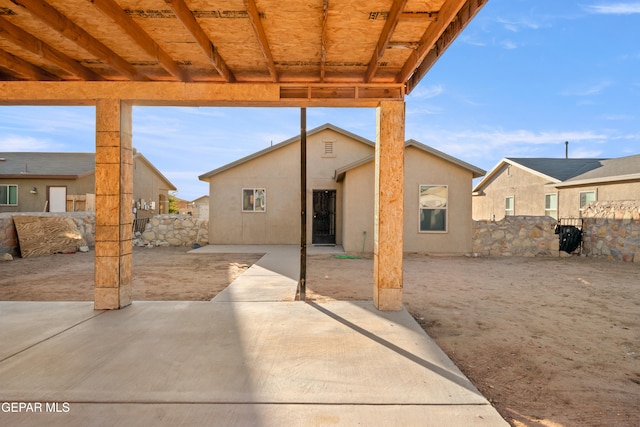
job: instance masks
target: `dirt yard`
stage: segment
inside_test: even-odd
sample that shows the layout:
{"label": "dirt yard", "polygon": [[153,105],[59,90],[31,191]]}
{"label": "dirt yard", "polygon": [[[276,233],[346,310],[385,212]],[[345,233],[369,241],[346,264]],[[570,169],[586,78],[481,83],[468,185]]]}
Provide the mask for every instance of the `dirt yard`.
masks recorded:
{"label": "dirt yard", "polygon": [[[404,301],[407,308],[424,328],[513,426],[640,426],[640,265],[579,257],[561,258],[478,258],[408,255],[405,260]],[[186,254],[187,248],[134,248],[134,300],[209,300],[260,257],[253,254]],[[92,252],[21,259],[0,263],[0,300],[93,300],[93,256]],[[372,259],[338,259],[330,255],[309,255],[307,299],[370,300],[372,295]]]}

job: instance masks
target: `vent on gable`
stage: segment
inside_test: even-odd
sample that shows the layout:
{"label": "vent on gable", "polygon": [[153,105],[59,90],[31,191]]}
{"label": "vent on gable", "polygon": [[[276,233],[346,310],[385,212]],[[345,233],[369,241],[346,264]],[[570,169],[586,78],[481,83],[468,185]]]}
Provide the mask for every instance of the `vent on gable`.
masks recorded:
{"label": "vent on gable", "polygon": [[335,157],[334,146],[334,141],[324,141],[324,151],[322,157]]}

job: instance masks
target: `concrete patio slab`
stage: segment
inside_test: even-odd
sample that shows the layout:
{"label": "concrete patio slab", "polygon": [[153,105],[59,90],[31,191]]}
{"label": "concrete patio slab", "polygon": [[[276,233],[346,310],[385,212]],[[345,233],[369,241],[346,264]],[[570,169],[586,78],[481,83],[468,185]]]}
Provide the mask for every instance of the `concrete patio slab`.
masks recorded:
{"label": "concrete patio slab", "polygon": [[[110,413],[109,417],[126,416],[142,408],[141,419],[163,415],[159,420],[185,419],[184,424],[199,424],[210,417],[220,417],[221,425],[282,425],[281,420],[294,419],[313,420],[315,416],[339,421],[337,425],[352,425],[349,421],[359,417],[377,419],[388,413],[387,425],[393,425],[400,414],[422,420],[445,415],[447,420],[464,419],[463,426],[473,419],[488,425],[506,425],[484,398],[406,312],[379,312],[368,302],[332,302],[320,305],[301,302],[220,303],[202,302],[137,302],[122,310],[104,312],[54,335],[0,362],[0,402],[68,402],[70,411],[55,417],[90,417],[92,411]],[[15,323],[15,316],[23,317],[33,309],[32,303],[1,302],[0,330]],[[46,414],[0,413],[0,425],[9,419],[34,424]],[[61,314],[72,307],[59,303],[36,303]],[[346,411],[348,405],[360,408],[355,411]],[[364,408],[371,405],[377,406],[372,412]],[[65,324],[64,316],[60,316],[59,325]],[[389,410],[398,404],[398,411]]]}
{"label": "concrete patio slab", "polygon": [[5,359],[51,337],[100,314],[102,311],[95,311],[93,302],[78,303],[74,302],[60,302],[56,304],[33,302],[25,302],[20,304],[2,303],[0,313],[0,361]]}
{"label": "concrete patio slab", "polygon": [[[292,425],[469,426],[508,426],[491,405],[427,335],[406,310],[398,312],[380,312],[369,302],[334,301],[320,304],[294,301],[299,266],[297,246],[235,246],[231,247],[207,246],[196,252],[265,253],[264,257],[210,302],[135,302],[126,309],[94,312],[92,303],[26,302],[0,302],[0,425],[209,425],[272,426]],[[320,248],[340,252],[341,248]]]}

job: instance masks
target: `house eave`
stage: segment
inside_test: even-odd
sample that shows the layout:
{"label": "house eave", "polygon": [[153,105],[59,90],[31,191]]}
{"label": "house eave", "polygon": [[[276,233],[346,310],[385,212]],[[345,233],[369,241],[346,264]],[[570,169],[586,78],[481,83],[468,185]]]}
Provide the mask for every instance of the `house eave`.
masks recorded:
{"label": "house eave", "polygon": [[42,174],[32,174],[28,173],[26,174],[20,173],[22,174],[0,174],[0,179],[50,179],[71,180],[75,180],[90,174],[76,175],[60,175],[50,174],[46,175]]}
{"label": "house eave", "polygon": [[569,180],[555,185],[555,187],[560,188],[565,188],[581,186],[588,185],[599,184],[616,183],[630,181],[640,181],[640,172],[635,174],[631,174],[615,176],[595,178],[590,179],[576,180]]}

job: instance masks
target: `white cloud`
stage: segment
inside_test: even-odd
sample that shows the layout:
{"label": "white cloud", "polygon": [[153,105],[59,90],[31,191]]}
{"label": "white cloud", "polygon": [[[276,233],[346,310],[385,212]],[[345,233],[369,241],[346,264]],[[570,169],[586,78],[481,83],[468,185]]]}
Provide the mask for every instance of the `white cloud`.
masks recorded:
{"label": "white cloud", "polygon": [[29,136],[11,135],[4,135],[0,137],[0,151],[11,152],[48,152],[59,151],[61,145],[52,143],[49,141]]}
{"label": "white cloud", "polygon": [[609,87],[612,86],[612,82],[606,80],[604,81],[598,82],[588,86],[578,87],[564,90],[559,94],[566,96],[591,96],[599,94]]}
{"label": "white cloud", "polygon": [[517,20],[509,20],[502,18],[498,18],[497,21],[498,23],[502,24],[505,29],[511,32],[518,32],[524,29],[531,29],[536,30],[542,27],[536,22],[530,20],[526,18],[524,18]]}
{"label": "white cloud", "polygon": [[593,5],[584,6],[584,8],[587,12],[595,14],[625,15],[636,14],[640,14],[640,2],[628,2],[624,3],[605,3]]}
{"label": "white cloud", "polygon": [[518,46],[518,44],[510,40],[504,40],[500,43],[502,47],[508,50],[512,50],[517,48]]}
{"label": "white cloud", "polygon": [[434,98],[444,93],[444,86],[439,84],[438,85],[424,86],[419,86],[411,93],[411,97],[417,99],[427,99]]}

